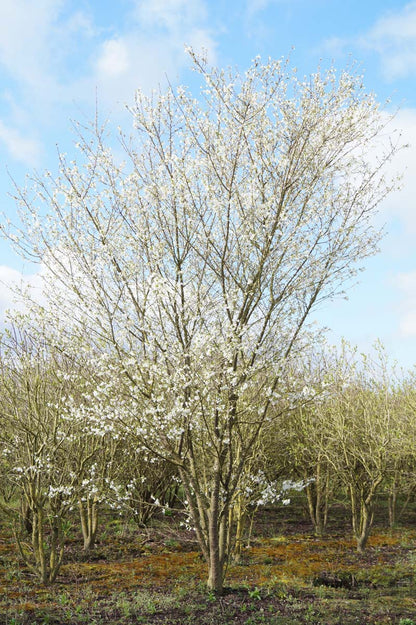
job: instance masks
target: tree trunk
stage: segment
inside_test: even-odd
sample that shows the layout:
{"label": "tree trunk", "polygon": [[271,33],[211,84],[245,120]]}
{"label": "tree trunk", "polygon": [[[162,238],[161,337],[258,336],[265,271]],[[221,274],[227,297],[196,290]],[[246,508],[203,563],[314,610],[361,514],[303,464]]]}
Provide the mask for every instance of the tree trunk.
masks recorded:
{"label": "tree trunk", "polygon": [[41,582],[47,585],[48,581],[48,574],[46,561],[43,520],[43,510],[39,508],[33,511],[33,520],[32,543],[35,561]]}
{"label": "tree trunk", "polygon": [[184,467],[179,467],[182,481],[188,501],[189,509],[201,550],[208,566],[207,588],[218,594],[222,593],[225,574],[225,568],[228,558],[230,543],[229,520],[229,505],[220,499],[220,483],[221,473],[217,466],[213,470],[213,482],[209,500],[207,496],[198,490],[197,480],[193,479],[192,475],[184,470]]}
{"label": "tree trunk", "polygon": [[23,496],[21,502],[21,514],[22,526],[27,535],[31,536],[33,528],[33,515],[30,506],[27,501],[26,497]]}
{"label": "tree trunk", "polygon": [[219,471],[216,471],[214,485],[211,495],[210,502],[210,508],[208,514],[208,548],[209,552],[208,569],[208,578],[207,585],[208,589],[213,591],[218,594],[222,594],[224,575],[224,561],[225,553],[224,553],[226,538],[226,517],[220,514],[220,478]]}
{"label": "tree trunk", "polygon": [[98,526],[98,519],[97,502],[95,498],[91,500],[88,497],[85,502],[79,501],[79,509],[82,533],[84,542],[83,547],[84,551],[88,552],[92,548],[95,543]]}
{"label": "tree trunk", "polygon": [[388,501],[389,525],[390,529],[393,529],[396,524],[397,499],[397,492],[396,483],[394,482],[391,487],[389,492]]}
{"label": "tree trunk", "polygon": [[324,476],[322,476],[322,468],[319,462],[316,468],[316,477],[315,481],[308,483],[308,479],[306,475],[304,478],[307,485],[305,488],[310,519],[314,527],[315,536],[322,537],[325,533],[327,523],[329,499],[329,478],[327,470]]}
{"label": "tree trunk", "polygon": [[48,583],[52,583],[55,581],[60,569],[63,558],[64,548],[64,539],[62,531],[62,518],[55,516],[52,521],[51,528],[51,536],[48,578]]}
{"label": "tree trunk", "polygon": [[235,529],[235,543],[233,555],[233,561],[237,563],[241,561],[241,557],[243,544],[243,538],[246,522],[247,517],[247,513],[245,507],[242,503],[241,499],[243,498],[239,495],[234,506],[233,512],[235,515],[236,522]]}
{"label": "tree trunk", "polygon": [[357,545],[357,549],[358,553],[363,553],[366,547],[372,526],[374,513],[372,504],[369,505],[364,501],[361,502],[360,519],[360,532],[356,537]]}
{"label": "tree trunk", "polygon": [[381,479],[376,479],[366,495],[362,489],[358,490],[352,486],[349,487],[350,492],[351,508],[352,526],[357,546],[357,551],[362,554],[366,547],[373,523],[374,513],[374,496]]}

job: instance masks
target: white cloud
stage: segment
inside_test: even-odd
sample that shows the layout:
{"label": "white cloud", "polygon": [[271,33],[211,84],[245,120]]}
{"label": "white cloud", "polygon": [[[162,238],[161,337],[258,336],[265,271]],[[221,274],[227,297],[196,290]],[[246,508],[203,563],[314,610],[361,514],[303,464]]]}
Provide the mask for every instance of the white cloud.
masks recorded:
{"label": "white cloud", "polygon": [[246,7],[247,15],[250,17],[266,9],[270,3],[271,0],[247,0]]}
{"label": "white cloud", "polygon": [[67,0],[0,0],[0,64],[7,72],[17,87],[23,91],[23,95],[30,96],[31,107],[37,102],[55,101],[60,99],[62,86],[60,76],[62,70],[76,49],[83,46],[84,40],[92,37],[95,31],[89,17],[80,10],[65,15]]}
{"label": "white cloud", "polygon": [[3,72],[5,88],[0,95],[1,114],[0,139],[12,157],[32,166],[40,155],[40,147],[26,130],[31,125],[41,129],[38,136],[46,136],[45,130],[54,120],[58,125],[61,120],[70,117],[74,102],[88,115],[94,105],[96,93],[101,108],[112,113],[123,108],[120,104],[131,103],[138,86],[148,91],[164,81],[167,74],[174,83],[182,70],[189,65],[189,59],[184,52],[185,44],[193,46],[198,53],[204,48],[210,61],[214,62],[216,45],[214,37],[207,25],[207,6],[204,0],[130,0],[130,13],[123,14],[124,26],[104,25],[90,13],[74,9],[69,0],[0,0],[0,68]]}
{"label": "white cloud", "polygon": [[391,11],[380,17],[368,31],[352,38],[345,39],[334,37],[327,39],[324,46],[327,51],[335,55],[339,55],[351,51],[352,47],[377,53],[380,58],[382,72],[387,80],[394,80],[407,77],[416,73],[416,1],[413,0],[397,11]]}
{"label": "white cloud", "polygon": [[391,135],[393,141],[397,140],[397,132],[401,133],[400,143],[409,145],[397,153],[394,159],[388,167],[387,173],[391,176],[402,175],[399,189],[390,194],[382,204],[382,218],[389,221],[399,220],[407,235],[412,239],[408,242],[413,250],[416,231],[416,213],[415,209],[416,187],[416,178],[415,174],[416,168],[416,108],[406,108],[399,111],[386,129],[386,135],[391,130],[396,129],[395,133]]}
{"label": "white cloud", "polygon": [[178,59],[178,51],[174,43],[170,42],[167,38],[163,41],[158,38],[151,40],[133,33],[106,41],[97,49],[95,58],[89,75],[82,77],[73,88],[79,98],[92,100],[97,89],[99,108],[110,109],[110,116],[114,118],[116,111],[123,111],[125,103],[132,104],[136,89],[140,88],[145,91],[155,88],[164,80],[166,74],[174,79],[179,67],[186,59],[182,49],[182,59]]}
{"label": "white cloud", "polygon": [[36,273],[28,275],[24,275],[17,270],[5,265],[0,265],[0,323],[4,320],[6,311],[10,309],[23,311],[25,307],[24,304],[17,294],[19,290],[26,287],[40,291],[42,282],[41,274],[42,270]]}
{"label": "white cloud", "polygon": [[138,0],[134,13],[139,23],[145,26],[166,28],[169,31],[179,31],[183,34],[189,27],[194,28],[196,24],[203,22],[207,16],[206,6],[202,0]]}
{"label": "white cloud", "polygon": [[403,337],[416,337],[416,310],[405,313],[401,320],[399,329],[400,333]]}
{"label": "white cloud", "polygon": [[29,0],[3,0],[0,4],[0,62],[13,76],[15,80],[34,85],[45,76],[45,65],[49,67],[50,61],[49,47],[51,42],[49,35],[63,1],[49,0],[38,0],[35,4]]}
{"label": "white cloud", "polygon": [[130,64],[128,47],[125,41],[118,39],[112,39],[104,42],[101,53],[98,59],[96,67],[99,75],[114,76],[116,77],[124,74],[128,71]]}
{"label": "white cloud", "polygon": [[416,72],[416,2],[412,1],[406,5],[398,12],[391,12],[380,18],[369,31],[358,40],[359,45],[375,51],[380,54],[384,74],[387,78],[392,80],[405,77]]}
{"label": "white cloud", "polygon": [[404,6],[398,13],[390,12],[379,19],[368,33],[367,38],[371,46],[378,47],[383,50],[386,44],[398,46],[407,41],[414,41],[416,38],[416,2],[412,1]]}
{"label": "white cloud", "polygon": [[5,310],[11,307],[13,303],[13,293],[11,289],[11,285],[14,284],[21,283],[22,279],[22,274],[16,270],[12,268],[2,265],[0,265],[0,316],[3,317]]}
{"label": "white cloud", "polygon": [[82,47],[85,38],[91,37],[91,24],[89,18],[80,11],[65,14],[67,0],[0,0],[0,69],[2,76],[1,107],[0,138],[12,158],[20,161],[29,166],[40,165],[39,161],[42,151],[39,139],[33,139],[33,133],[27,128],[36,128],[38,136],[45,137],[45,130],[53,119],[61,118],[66,103],[72,103],[74,94],[69,76],[73,66],[67,63],[76,48],[75,42]]}
{"label": "white cloud", "polygon": [[201,52],[203,47],[206,52],[210,62],[214,62],[216,44],[210,29],[206,25],[208,14],[206,3],[202,0],[136,0],[133,15],[137,22],[137,27],[144,32],[152,31],[152,39],[156,36],[159,45],[162,44],[161,54],[165,54],[170,50],[176,57],[179,67],[184,64],[184,60],[179,60],[183,54],[184,45],[191,45],[195,47],[196,52]]}
{"label": "white cloud", "polygon": [[211,36],[206,30],[194,28],[189,34],[186,40],[186,45],[191,47],[198,53],[204,53],[204,56],[209,64],[215,64],[216,60],[216,52],[215,50],[216,46],[215,42]]}
{"label": "white cloud", "polygon": [[211,63],[215,62],[216,41],[206,26],[207,10],[205,3],[201,0],[139,0],[134,4],[128,30],[104,41],[95,51],[91,74],[81,79],[76,89],[77,93],[93,93],[93,89],[98,88],[99,102],[103,99],[107,106],[113,107],[115,102],[131,103],[137,88],[147,91],[164,82],[167,75],[174,83],[180,71],[191,63],[184,50],[185,45],[190,45],[199,53],[204,52]]}
{"label": "white cloud", "polygon": [[42,152],[41,144],[36,139],[25,136],[18,130],[7,125],[2,121],[0,119],[0,143],[3,143],[6,148],[13,159],[22,163],[30,167],[34,167],[39,164],[39,162]]}
{"label": "white cloud", "polygon": [[267,9],[270,5],[274,4],[278,4],[285,5],[285,4],[290,7],[297,0],[246,0],[246,12],[248,19],[259,13]]}
{"label": "white cloud", "polygon": [[399,274],[397,278],[397,284],[400,289],[406,296],[416,297],[416,271],[411,272]]}
{"label": "white cloud", "polygon": [[[407,339],[416,338],[416,270],[404,273],[401,269],[415,266],[416,213],[415,209],[416,187],[416,108],[406,108],[401,110],[388,122],[386,113],[386,125],[374,150],[369,155],[370,164],[374,166],[380,159],[382,153],[390,142],[409,145],[398,152],[385,168],[386,179],[391,180],[402,174],[400,188],[391,193],[380,203],[379,212],[374,221],[376,229],[385,226],[386,235],[381,244],[383,253],[376,263],[380,263],[377,270],[373,267],[371,277],[365,292],[353,295],[360,308],[354,316],[355,320],[362,318],[372,318],[371,332],[386,336],[386,327],[391,326],[390,347],[392,352],[402,349],[401,359],[406,359],[404,343]],[[348,327],[350,320],[347,315],[346,321],[337,318],[335,322],[337,328],[344,323],[345,332],[353,333]],[[364,282],[370,279],[364,274]],[[368,307],[362,310],[363,303]],[[385,311],[380,316],[379,311]]]}
{"label": "white cloud", "polygon": [[399,330],[402,337],[416,337],[416,271],[411,272],[403,273],[396,275],[396,286],[401,294],[402,298],[400,305],[400,315]]}

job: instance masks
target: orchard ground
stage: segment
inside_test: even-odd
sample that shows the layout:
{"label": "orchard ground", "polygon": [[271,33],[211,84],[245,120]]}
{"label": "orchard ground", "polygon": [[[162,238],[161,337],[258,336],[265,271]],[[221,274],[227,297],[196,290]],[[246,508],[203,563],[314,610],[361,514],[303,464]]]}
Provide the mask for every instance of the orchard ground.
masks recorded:
{"label": "orchard ground", "polygon": [[63,624],[68,625],[109,623],[120,625],[138,624],[193,625],[315,624],[326,625],[409,625],[416,624],[416,502],[409,505],[396,528],[388,529],[386,505],[381,501],[377,509],[374,529],[365,553],[358,555],[348,522],[348,512],[341,502],[333,509],[327,535],[318,539],[313,534],[300,497],[288,507],[270,507],[259,512],[255,518],[253,537],[240,562],[229,566],[225,591],[221,597],[205,590],[206,566],[201,557],[193,533],[182,528],[179,517],[171,516],[153,520],[152,527],[140,528],[109,512],[103,515],[98,543],[90,554],[83,553],[77,520],[68,529],[65,562],[55,583],[44,587],[34,580],[17,556],[10,526],[2,518],[0,540],[1,583],[0,594],[0,623],[6,625]]}

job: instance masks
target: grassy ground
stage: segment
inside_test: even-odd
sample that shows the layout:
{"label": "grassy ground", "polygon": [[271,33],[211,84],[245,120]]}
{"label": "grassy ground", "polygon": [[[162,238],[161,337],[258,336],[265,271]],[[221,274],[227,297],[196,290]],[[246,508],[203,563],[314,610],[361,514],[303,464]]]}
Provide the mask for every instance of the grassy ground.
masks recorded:
{"label": "grassy ground", "polygon": [[325,539],[316,539],[298,505],[288,508],[267,511],[258,518],[252,546],[246,550],[240,563],[229,567],[226,592],[221,598],[206,592],[204,585],[206,570],[191,534],[181,530],[173,518],[145,531],[107,521],[97,546],[87,559],[82,553],[80,538],[75,530],[67,545],[66,560],[56,583],[48,587],[40,586],[17,558],[10,532],[4,523],[0,533],[0,623],[10,625],[47,624],[88,625],[107,623],[122,625],[138,624],[193,625],[252,625],[264,623],[275,625],[319,624],[324,625],[383,624],[416,625],[416,514],[411,512],[400,529],[389,531],[384,525],[381,512],[367,551],[362,557],[357,554],[346,524],[344,512],[340,510]]}

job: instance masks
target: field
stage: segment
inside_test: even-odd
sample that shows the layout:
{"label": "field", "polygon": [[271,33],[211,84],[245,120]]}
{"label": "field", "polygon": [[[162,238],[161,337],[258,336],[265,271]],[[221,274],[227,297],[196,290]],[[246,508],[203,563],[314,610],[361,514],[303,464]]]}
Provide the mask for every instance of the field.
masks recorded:
{"label": "field", "polygon": [[416,509],[409,509],[399,528],[390,531],[386,525],[385,506],[380,506],[367,552],[360,556],[355,551],[348,525],[348,515],[341,505],[337,509],[324,539],[316,539],[299,502],[286,508],[269,508],[257,516],[250,548],[245,549],[241,562],[229,566],[226,592],[220,597],[206,591],[204,585],[206,571],[192,533],[181,529],[178,518],[170,517],[156,520],[151,528],[142,529],[105,514],[98,543],[88,557],[82,552],[76,519],[69,533],[65,562],[55,584],[46,587],[38,584],[17,558],[10,529],[3,519],[0,537],[0,623],[10,625],[48,624],[87,625],[106,623],[121,625],[139,624],[192,625],[252,625],[264,623],[272,625],[319,625],[385,624],[416,625],[416,586],[414,572],[416,565]]}

